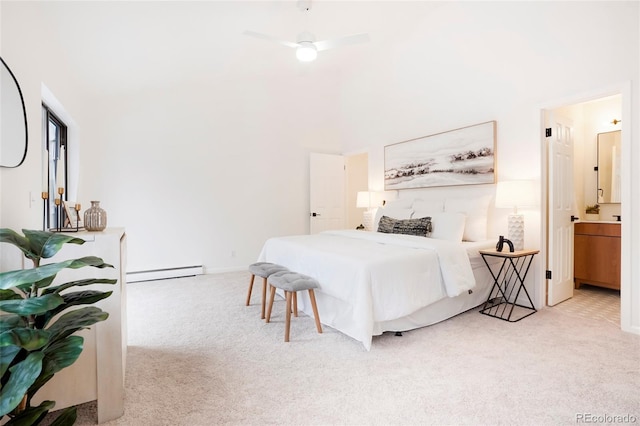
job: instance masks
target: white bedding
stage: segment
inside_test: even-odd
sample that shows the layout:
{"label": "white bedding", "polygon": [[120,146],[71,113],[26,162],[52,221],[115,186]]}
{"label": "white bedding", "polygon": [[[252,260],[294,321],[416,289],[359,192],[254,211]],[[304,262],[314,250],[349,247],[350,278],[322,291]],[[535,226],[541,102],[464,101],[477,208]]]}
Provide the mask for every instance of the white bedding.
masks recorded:
{"label": "white bedding", "polygon": [[375,325],[406,317],[440,300],[468,293],[476,285],[470,260],[470,253],[477,253],[477,248],[469,249],[462,244],[422,237],[351,230],[329,231],[319,234],[272,238],[266,242],[258,260],[272,262],[285,266],[291,270],[315,277],[321,285],[317,291],[321,299],[323,295],[341,301],[340,308],[318,304],[319,314],[321,322],[342,332],[363,343],[368,351],[371,346],[372,336],[379,331]]}

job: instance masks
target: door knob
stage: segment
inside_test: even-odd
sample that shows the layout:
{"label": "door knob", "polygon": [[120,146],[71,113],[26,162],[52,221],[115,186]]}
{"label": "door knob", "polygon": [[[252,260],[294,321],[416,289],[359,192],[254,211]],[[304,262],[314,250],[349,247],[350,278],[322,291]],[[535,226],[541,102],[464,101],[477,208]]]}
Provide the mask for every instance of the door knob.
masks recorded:
{"label": "door knob", "polygon": [[572,215],[571,216],[571,222],[573,222],[579,220],[579,217]]}
{"label": "door knob", "polygon": [[320,216],[320,214],[315,212],[314,212],[309,215],[313,217]]}

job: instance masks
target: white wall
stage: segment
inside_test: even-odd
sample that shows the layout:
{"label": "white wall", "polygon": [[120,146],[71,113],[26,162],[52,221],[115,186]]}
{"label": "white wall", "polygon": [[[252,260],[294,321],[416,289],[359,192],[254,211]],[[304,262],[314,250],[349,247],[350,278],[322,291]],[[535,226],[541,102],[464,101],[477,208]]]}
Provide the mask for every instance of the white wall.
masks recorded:
{"label": "white wall", "polygon": [[[2,170],[2,227],[40,227],[40,208],[28,205],[29,191],[39,192],[39,125],[40,83],[44,82],[72,115],[80,128],[82,164],[78,201],[87,206],[90,199],[99,199],[109,214],[109,224],[127,227],[130,271],[202,262],[211,271],[242,267],[256,258],[265,237],[307,231],[307,152],[369,152],[370,189],[381,187],[384,145],[490,120],[498,122],[498,173],[499,179],[541,177],[541,108],[549,102],[624,83],[632,84],[629,161],[640,165],[640,147],[637,115],[640,93],[638,24],[640,17],[638,2],[448,2],[444,3],[410,2],[398,5],[404,17],[388,14],[386,35],[345,59],[344,67],[333,72],[278,75],[245,68],[219,75],[199,72],[168,84],[92,98],[73,78],[75,69],[65,60],[65,46],[56,44],[56,20],[48,20],[39,2],[2,2],[2,52],[23,85],[30,121],[31,144],[25,165],[15,170]],[[627,216],[640,218],[640,170],[636,168],[627,172]],[[640,233],[637,224],[629,224],[626,250],[632,258],[640,258]],[[81,22],[92,3],[62,3]],[[528,225],[526,238],[534,244],[540,242],[540,220]],[[366,21],[377,1],[350,11]],[[100,5],[119,16],[128,3],[107,2]],[[626,275],[638,288],[640,267],[634,264]],[[636,309],[634,325],[640,328],[640,309]],[[461,188],[453,192],[463,195],[472,189]],[[396,6],[385,2],[379,10]],[[335,21],[350,21],[340,14]]]}
{"label": "white wall", "polygon": [[[3,48],[9,58],[19,63],[16,72],[28,93],[31,147],[27,163],[16,172],[2,171],[7,176],[3,200],[11,214],[3,216],[3,227],[41,227],[39,204],[29,209],[26,198],[29,191],[39,191],[39,127],[40,81],[44,81],[70,112],[80,127],[82,151],[78,201],[88,208],[90,200],[99,200],[108,214],[108,225],[125,227],[128,235],[128,271],[203,264],[208,272],[245,267],[256,259],[266,238],[277,235],[308,232],[308,155],[310,151],[338,153],[342,150],[331,128],[336,119],[333,106],[336,90],[332,80],[310,74],[286,76],[254,75],[191,78],[163,87],[97,98],[89,97],[46,61],[56,54],[63,54],[64,47],[39,42],[50,32],[52,23],[39,16],[37,4],[5,6],[3,26],[19,43]],[[21,204],[9,200],[24,199]]]}
{"label": "white wall", "polygon": [[[204,264],[208,271],[245,266],[255,260],[266,237],[308,232],[308,151],[339,152],[340,148],[330,134],[331,114],[306,114],[303,81],[294,82],[292,91],[278,93],[281,84],[254,79],[235,82],[190,82],[179,86],[100,101],[86,128],[83,163],[81,192],[102,201],[109,214],[109,223],[126,225],[129,241],[130,271],[197,264]],[[331,88],[317,86],[313,89],[327,93],[330,101]],[[318,105],[328,100],[317,94]],[[277,106],[270,100],[278,98]]]}

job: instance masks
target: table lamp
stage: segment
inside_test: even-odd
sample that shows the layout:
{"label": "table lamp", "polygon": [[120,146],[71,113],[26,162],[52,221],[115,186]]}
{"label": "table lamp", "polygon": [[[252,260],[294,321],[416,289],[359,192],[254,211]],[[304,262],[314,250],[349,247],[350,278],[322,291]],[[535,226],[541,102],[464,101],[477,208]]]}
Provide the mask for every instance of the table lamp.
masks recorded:
{"label": "table lamp", "polygon": [[360,191],[357,193],[356,206],[358,208],[365,208],[366,210],[363,214],[363,223],[365,230],[372,231],[375,213],[376,209],[382,205],[384,196],[383,192],[369,191]]}
{"label": "table lamp", "polygon": [[364,208],[367,210],[363,214],[363,225],[365,230],[371,230],[371,211],[370,213],[371,207],[371,193],[368,191],[357,191],[356,208]]}
{"label": "table lamp", "polygon": [[502,181],[497,183],[495,206],[498,208],[513,208],[513,213],[508,216],[508,238],[513,244],[515,250],[524,250],[524,215],[518,212],[518,208],[532,207],[537,204],[537,191],[538,189],[534,180],[512,180],[510,181]]}

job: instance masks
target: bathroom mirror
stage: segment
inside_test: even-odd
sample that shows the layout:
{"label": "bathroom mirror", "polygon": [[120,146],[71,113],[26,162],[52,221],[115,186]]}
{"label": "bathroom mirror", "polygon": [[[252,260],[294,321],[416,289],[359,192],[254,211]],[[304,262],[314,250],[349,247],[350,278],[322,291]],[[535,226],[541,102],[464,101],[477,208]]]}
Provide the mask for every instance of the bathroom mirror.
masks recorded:
{"label": "bathroom mirror", "polygon": [[620,203],[621,183],[620,167],[621,147],[621,130],[603,133],[599,133],[597,137],[597,196],[598,204],[616,203]]}
{"label": "bathroom mirror", "polygon": [[0,77],[0,167],[17,167],[23,163],[27,153],[27,125],[25,105],[21,90],[17,80],[3,59],[0,57],[1,64]]}

